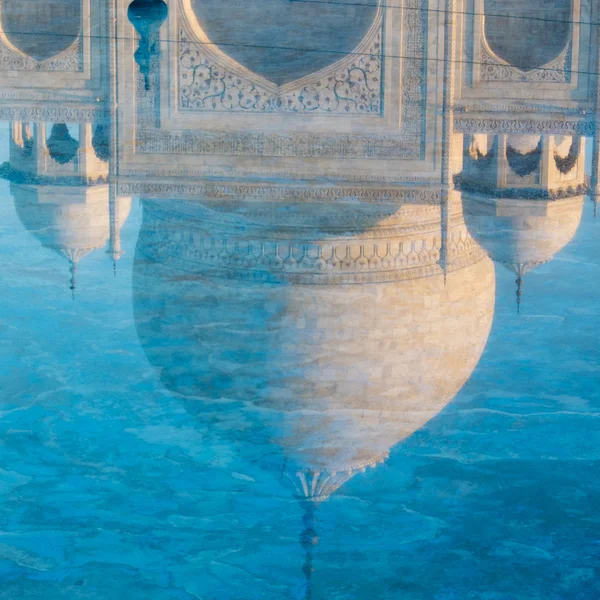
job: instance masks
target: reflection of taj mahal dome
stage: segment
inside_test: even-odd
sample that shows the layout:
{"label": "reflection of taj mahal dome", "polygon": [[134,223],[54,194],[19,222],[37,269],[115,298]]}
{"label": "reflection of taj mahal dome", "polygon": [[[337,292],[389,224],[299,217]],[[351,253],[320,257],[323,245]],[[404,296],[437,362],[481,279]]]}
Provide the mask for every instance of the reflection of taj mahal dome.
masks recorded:
{"label": "reflection of taj mahal dome", "polygon": [[[596,78],[600,51],[591,18],[597,7],[579,0],[474,0],[466,11],[464,2],[404,0],[401,7],[383,1],[297,2],[245,0],[243,19],[231,19],[239,0],[0,0],[0,83],[11,93],[0,97],[0,116],[11,123],[10,158],[0,169],[10,185],[20,222],[44,245],[69,259],[72,275],[79,259],[108,243],[113,261],[121,256],[120,229],[128,218],[132,197],[142,198],[143,216],[133,267],[134,316],[140,344],[164,386],[193,414],[204,413],[240,452],[270,452],[256,461],[289,479],[305,512],[306,575],[309,580],[315,506],[359,472],[386,459],[390,450],[440,413],[468,381],[485,348],[494,315],[495,260],[516,272],[520,300],[523,273],[551,259],[575,235],[588,189],[600,197],[600,103]],[[591,182],[584,177],[585,137],[593,136]],[[532,2],[546,18],[530,31],[527,20]],[[64,32],[46,18],[47,9],[63,16]]]}
{"label": "reflection of taj mahal dome", "polygon": [[[140,343],[168,389],[185,398],[197,400],[214,412],[243,414],[253,428],[253,440],[262,435],[282,448],[288,476],[293,480],[300,498],[323,499],[358,471],[385,458],[390,448],[425,424],[449,402],[466,382],[484,349],[493,318],[494,278],[492,263],[467,234],[458,203],[454,203],[446,232],[441,230],[439,206],[404,205],[382,222],[362,229],[359,223],[372,220],[363,216],[355,223],[314,236],[304,225],[314,219],[313,211],[290,206],[280,212],[255,204],[242,217],[236,205],[218,210],[207,204],[144,202],[144,220],[139,238],[134,269],[134,309]],[[230,425],[233,436],[241,424],[229,414]]]}

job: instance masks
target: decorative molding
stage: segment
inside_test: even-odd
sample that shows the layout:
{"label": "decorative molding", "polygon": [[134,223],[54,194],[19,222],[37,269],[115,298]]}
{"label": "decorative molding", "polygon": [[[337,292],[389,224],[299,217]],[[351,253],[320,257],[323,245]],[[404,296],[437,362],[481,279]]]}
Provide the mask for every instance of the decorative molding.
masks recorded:
{"label": "decorative molding", "polygon": [[[82,103],[93,104],[103,102],[104,98],[101,96],[92,96],[84,91],[83,93],[72,93],[68,91],[60,90],[33,90],[30,88],[11,88],[9,89],[0,89],[0,101],[12,101],[33,103],[40,102],[51,104],[56,104],[60,102],[81,104]],[[3,78],[4,84],[8,85],[6,78]]]}
{"label": "decorative molding", "polygon": [[338,489],[355,475],[360,472],[365,472],[367,468],[371,468],[383,463],[388,459],[389,453],[385,452],[359,464],[348,466],[344,466],[334,471],[326,469],[315,470],[313,469],[293,469],[287,468],[284,472],[287,478],[291,481],[298,498],[315,502],[320,502],[327,499]]}
{"label": "decorative molding", "polygon": [[524,71],[512,66],[495,55],[488,45],[484,37],[482,37],[480,45],[481,61],[479,79],[486,82],[516,82],[537,83],[541,82],[564,83],[569,83],[571,79],[572,45],[571,40],[557,57],[545,65],[528,71]]}
{"label": "decorative molding", "polygon": [[[426,231],[412,236],[405,233],[392,237],[389,230],[385,239],[379,239],[366,230],[360,237],[333,237],[323,240],[278,239],[267,229],[252,231],[225,231],[216,224],[190,220],[169,213],[162,216],[152,203],[144,206],[144,221],[137,249],[150,259],[163,263],[175,259],[184,271],[199,272],[208,276],[277,283],[284,282],[299,284],[350,284],[398,281],[438,275],[473,264],[486,256],[485,252],[469,234],[462,220],[451,228],[447,235],[447,260],[445,270],[440,263],[442,233],[439,221],[429,224]],[[177,222],[176,235],[167,224],[174,217]]]}
{"label": "decorative molding", "polygon": [[526,261],[522,263],[518,263],[506,261],[497,261],[497,262],[516,274],[516,275],[523,276],[529,272],[542,265],[550,262],[553,258],[553,256],[544,260]]}
{"label": "decorative molding", "polygon": [[357,200],[362,203],[379,204],[402,202],[406,203],[435,205],[440,203],[440,189],[391,187],[386,188],[348,187],[323,187],[295,185],[271,185],[247,183],[177,183],[137,181],[120,181],[118,185],[118,195],[149,197],[168,197],[179,198],[192,197],[210,200],[245,200],[311,202],[330,202],[342,200]]}
{"label": "decorative molding", "polygon": [[220,168],[187,166],[182,168],[178,165],[168,168],[141,167],[137,168],[120,167],[119,174],[123,181],[129,177],[138,178],[145,175],[148,180],[156,182],[158,178],[173,179],[183,177],[189,179],[205,179],[237,181],[241,179],[253,179],[257,181],[270,182],[275,178],[280,181],[305,181],[307,186],[313,184],[317,178],[322,185],[342,183],[359,185],[372,184],[389,186],[394,185],[401,187],[414,185],[419,187],[432,186],[439,186],[439,177],[435,174],[417,174],[413,175],[402,172],[391,172],[387,174],[376,174],[363,164],[360,168],[356,168],[350,171],[330,170],[320,169],[316,179],[314,169],[288,171],[284,169],[278,169],[274,175],[266,173],[258,167],[238,168],[224,167]]}
{"label": "decorative molding", "polygon": [[100,175],[101,176],[88,177],[77,175],[73,175],[53,176],[31,173],[13,168],[9,162],[0,163],[0,177],[18,185],[55,186],[73,186],[80,187],[85,186],[90,187],[96,185],[102,185],[107,183],[107,177]]}
{"label": "decorative molding", "polygon": [[22,107],[16,108],[12,107],[0,106],[0,120],[5,121],[48,122],[80,123],[95,122],[106,118],[106,110],[104,106],[98,106],[98,108],[79,108],[59,106],[47,107]]}
{"label": "decorative molding", "polygon": [[[579,105],[575,107],[562,107],[558,108],[552,104],[544,103],[526,103],[521,100],[510,103],[500,103],[495,100],[487,103],[479,103],[465,104],[463,100],[459,100],[455,106],[455,112],[470,113],[484,112],[491,113],[531,113],[535,114],[540,113],[556,113],[567,114],[577,116],[585,116],[588,109]],[[589,110],[592,110],[590,105]]]}
{"label": "decorative molding", "polygon": [[485,183],[478,179],[475,179],[459,174],[454,177],[456,189],[469,193],[487,197],[502,198],[552,200],[578,196],[588,193],[588,185],[580,184],[551,189],[528,187],[514,187],[500,188],[496,186]]}
{"label": "decorative molding", "polygon": [[70,72],[77,73],[83,71],[83,60],[81,36],[78,37],[71,46],[59,54],[43,61],[38,61],[29,56],[11,49],[5,46],[0,39],[0,70],[5,71],[26,71],[49,72]]}
{"label": "decorative molding", "polygon": [[[343,240],[358,239],[380,240],[426,234],[440,229],[440,204],[431,205],[386,203],[381,206],[372,206],[366,211],[347,210],[349,204],[339,203],[334,211],[313,210],[314,204],[304,207],[292,199],[287,201],[287,207],[293,206],[295,210],[287,211],[282,217],[281,202],[248,201],[244,196],[233,203],[244,208],[241,213],[236,210],[229,211],[226,207],[231,207],[231,199],[227,199],[225,204],[218,200],[210,200],[200,203],[194,202],[191,211],[189,201],[182,199],[169,199],[168,204],[144,198],[144,203],[151,211],[153,219],[168,224],[176,223],[178,227],[218,231],[224,236],[238,235],[242,228],[246,237],[267,238],[272,241],[296,239],[298,243],[313,242],[318,232],[326,231],[328,235],[343,236]],[[457,202],[448,218],[448,227],[458,227],[464,223],[461,206]]]}
{"label": "decorative molding", "polygon": [[455,116],[454,123],[454,130],[460,133],[488,133],[549,134],[580,135],[588,136],[593,134],[595,127],[593,122],[581,120],[568,120],[558,119],[548,120],[497,118],[489,117],[467,117],[462,113]]}
{"label": "decorative molding", "polygon": [[312,76],[302,78],[295,87],[293,83],[274,90],[253,81],[244,75],[222,66],[211,55],[210,46],[196,41],[182,27],[180,31],[178,72],[179,94],[179,108],[184,111],[239,112],[265,113],[286,112],[306,114],[381,115],[383,82],[382,35],[383,20],[380,12],[377,21],[368,33],[364,43],[359,47],[350,61],[342,60]]}
{"label": "decorative molding", "polygon": [[[200,269],[206,276],[274,283],[285,282],[297,284],[355,284],[399,281],[439,275],[444,272],[440,265],[440,239],[432,239],[430,245],[420,245],[416,242],[398,242],[338,243],[329,245],[327,253],[323,252],[323,246],[315,244],[276,243],[259,240],[246,241],[231,244],[230,240],[190,232],[187,237],[193,241],[183,247],[181,242],[169,240],[168,232],[144,231],[144,254],[150,258],[161,262],[174,258],[190,265],[190,270],[196,272]],[[450,234],[448,271],[460,269],[477,262],[488,255],[466,232]]]}
{"label": "decorative molding", "polygon": [[286,134],[253,132],[198,131],[169,132],[164,130],[142,128],[138,136],[138,150],[145,153],[163,152],[175,154],[196,155],[254,156],[324,158],[400,159],[401,158],[421,158],[420,146],[415,148],[413,137],[393,135],[384,136],[343,134],[293,133]]}

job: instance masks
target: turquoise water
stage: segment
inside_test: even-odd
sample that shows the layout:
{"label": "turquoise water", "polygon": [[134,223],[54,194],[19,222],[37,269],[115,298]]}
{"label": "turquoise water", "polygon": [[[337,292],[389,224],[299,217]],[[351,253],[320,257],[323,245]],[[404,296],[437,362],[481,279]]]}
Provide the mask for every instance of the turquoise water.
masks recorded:
{"label": "turquoise water", "polygon": [[[507,16],[493,26],[499,58],[474,96],[465,60],[457,68],[441,40],[452,27],[435,6],[407,0],[406,9],[393,14],[372,2],[313,3],[251,2],[243,20],[235,17],[241,3],[184,3],[137,0],[139,40],[126,18],[128,2],[94,3],[82,13],[79,0],[46,0],[39,4],[6,0],[0,22],[0,221],[0,600],[597,600],[600,596],[600,218],[595,218],[593,163],[593,79],[583,77],[590,37],[588,6],[582,7],[581,48],[571,43],[570,30],[543,46],[549,25],[537,25],[523,48],[504,43]],[[450,80],[477,109],[452,111],[450,93],[434,92]],[[223,37],[220,50],[194,37],[202,27]],[[540,79],[534,68],[548,60],[555,78]],[[460,28],[465,48],[477,27]],[[321,47],[329,40],[348,34],[334,49]],[[556,8],[570,14],[568,3],[556,0]]]}
{"label": "turquoise water", "polygon": [[[278,473],[259,465],[243,433],[232,437],[225,427],[216,427],[214,414],[168,392],[140,346],[133,313],[132,271],[143,208],[135,201],[122,234],[124,253],[114,276],[111,262],[102,249],[87,256],[78,268],[75,301],[71,299],[67,261],[35,240],[18,221],[7,181],[1,184],[0,250],[2,351],[1,466],[0,598],[303,598],[303,550],[298,541],[303,522],[300,507]],[[318,544],[314,548],[313,598],[558,599],[597,598],[600,539],[598,461],[599,370],[599,226],[587,201],[577,235],[551,262],[528,274],[520,316],[514,308],[514,275],[498,265],[493,325],[484,353],[469,380],[444,411],[394,448],[385,464],[354,476],[317,509]]]}

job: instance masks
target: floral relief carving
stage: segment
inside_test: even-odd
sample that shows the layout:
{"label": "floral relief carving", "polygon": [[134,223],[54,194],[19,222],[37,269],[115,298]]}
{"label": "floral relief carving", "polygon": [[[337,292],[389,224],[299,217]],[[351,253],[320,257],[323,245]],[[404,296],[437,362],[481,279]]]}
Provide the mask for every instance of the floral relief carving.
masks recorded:
{"label": "floral relief carving", "polygon": [[192,41],[183,29],[180,33],[179,64],[180,108],[185,110],[202,111],[279,112],[306,113],[381,114],[382,40],[381,22],[379,23],[368,49],[356,55],[350,63],[326,73],[317,74],[313,80],[307,83],[304,78],[298,87],[290,90],[288,86],[276,91],[272,91],[231,70],[220,67],[207,51],[205,45]]}
{"label": "floral relief carving", "polygon": [[[160,101],[155,92],[145,90],[144,77],[138,76],[136,88],[136,153],[162,152],[186,155],[272,156],[276,157],[400,159],[423,159],[425,136],[427,62],[426,57],[427,29],[427,15],[424,0],[406,0],[402,21],[403,32],[401,55],[411,58],[402,61],[401,102],[400,131],[381,134],[294,132],[225,131],[204,129],[171,132],[156,126],[156,119],[160,111]],[[200,63],[188,53],[182,68],[181,59],[185,51],[184,44],[189,42],[202,53],[208,48],[200,42],[190,42],[190,33],[182,30],[178,34],[185,36],[177,48],[177,105],[181,111],[268,114],[322,114],[355,117],[380,117],[383,113],[383,82],[378,81],[377,100],[357,110],[358,96],[353,98],[356,103],[341,99],[335,111],[330,104],[332,99],[319,93],[320,105],[316,108],[307,109],[310,98],[299,93],[289,106],[296,107],[298,113],[277,103],[277,87],[265,84],[265,89],[251,91],[246,85],[257,85],[243,76],[231,81],[236,93],[241,93],[240,104],[249,103],[249,108],[233,108],[232,99],[224,99],[217,82],[225,74],[211,63],[212,71],[200,67],[196,69],[196,83],[205,85],[200,105],[208,108],[183,108],[181,83],[183,74],[187,71],[188,78],[183,85],[190,85],[192,66]],[[349,77],[354,90],[362,86],[358,71],[362,69],[370,73],[369,85],[374,85],[374,62],[369,62],[369,56],[377,59],[377,68],[382,74],[384,70],[378,55],[361,53],[351,55],[331,69],[331,73],[341,73],[338,77]],[[309,76],[301,80],[303,89],[318,83],[319,90],[327,86],[328,79],[319,78],[322,72],[312,82]],[[379,45],[377,52],[382,55],[382,24],[372,28],[373,37],[372,42]],[[365,170],[359,174],[362,180],[383,181],[390,179],[385,175],[375,175]],[[156,70],[150,73],[151,89],[156,89],[158,74]],[[278,89],[293,96],[293,82]],[[328,176],[336,180],[339,174],[333,170]],[[191,103],[191,89],[185,102]],[[338,87],[339,96],[345,88]],[[352,70],[358,61],[360,68]],[[200,74],[207,76],[204,80],[199,79]],[[258,100],[251,95],[259,95]]]}
{"label": "floral relief carving", "polygon": [[[194,243],[189,247],[182,248],[181,243],[171,240],[167,231],[149,222],[145,230],[146,248],[149,257],[156,260],[164,260],[168,257],[175,257],[179,260],[188,261],[196,268],[200,265],[213,276],[259,281],[286,281],[300,284],[323,283],[333,284],[396,281],[434,275],[443,272],[440,262],[442,241],[432,230],[422,237],[410,240],[389,238],[384,240],[340,240],[329,243],[322,243],[290,240],[238,238],[190,229],[183,235]],[[450,271],[475,263],[486,256],[485,252],[474,240],[463,225],[448,233],[447,252],[450,260],[446,268]]]}
{"label": "floral relief carving", "polygon": [[83,68],[81,38],[79,37],[68,49],[56,56],[42,61],[38,61],[31,57],[11,49],[0,42],[0,70],[8,71],[12,70],[17,71],[60,72],[81,72]]}
{"label": "floral relief carving", "polygon": [[560,55],[542,67],[527,71],[523,71],[499,59],[489,49],[486,42],[482,37],[481,42],[481,53],[480,80],[488,82],[524,82],[528,83],[539,82],[568,83],[571,79],[571,67],[572,43],[568,44]]}

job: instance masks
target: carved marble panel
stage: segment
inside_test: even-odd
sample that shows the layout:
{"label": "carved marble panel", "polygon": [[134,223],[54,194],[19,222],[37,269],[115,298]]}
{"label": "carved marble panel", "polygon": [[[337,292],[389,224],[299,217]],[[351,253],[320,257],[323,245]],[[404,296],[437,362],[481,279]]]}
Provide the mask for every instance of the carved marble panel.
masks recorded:
{"label": "carved marble panel", "polygon": [[180,33],[179,72],[180,108],[184,110],[201,111],[285,112],[306,113],[380,114],[382,107],[382,34],[380,21],[373,31],[372,38],[364,51],[354,53],[350,60],[341,61],[332,67],[283,88],[263,85],[244,74],[235,72],[235,67],[221,67],[208,48],[193,41],[183,28]]}
{"label": "carved marble panel", "polygon": [[[399,89],[393,91],[397,117],[391,119],[383,104],[386,91],[383,84],[385,66],[380,58],[385,51],[382,37],[385,23],[385,10],[381,8],[358,53],[353,53],[318,73],[279,87],[239,66],[232,70],[235,61],[225,61],[227,68],[221,66],[206,44],[192,40],[189,28],[182,27],[183,19],[177,19],[177,30],[181,36],[175,63],[175,76],[179,88],[176,101],[176,115],[181,114],[184,129],[156,125],[163,122],[163,107],[167,119],[173,117],[167,104],[162,104],[160,94],[146,90],[142,78],[138,77],[136,92],[136,153],[166,153],[193,155],[271,157],[399,159],[419,160],[424,158],[428,67],[426,46],[429,14],[422,9],[426,0],[408,0],[398,18],[403,35],[396,35],[396,68],[401,67],[401,74],[397,78]],[[242,117],[242,113],[306,117],[310,115],[340,118],[365,119],[382,122],[378,129],[359,128],[355,133],[325,133],[322,126],[302,131],[286,128],[266,130],[254,129],[251,124],[239,129],[224,128],[222,121],[210,121],[208,115],[223,112]],[[172,70],[165,74],[164,65],[151,72],[151,89],[158,90],[159,78],[173,77]],[[198,120],[190,120],[189,113],[198,114]]]}
{"label": "carved marble panel", "polygon": [[2,43],[2,39],[0,39],[0,70],[7,71],[28,71],[51,72],[69,72],[78,73],[83,71],[83,61],[81,39],[79,36],[72,45],[63,52],[56,56],[45,60],[39,61],[33,58],[8,47]]}
{"label": "carved marble panel", "polygon": [[481,38],[481,53],[480,80],[488,82],[524,82],[531,83],[540,82],[567,83],[571,81],[572,43],[568,44],[557,57],[539,68],[525,71],[509,64],[494,54],[490,49],[485,39]]}
{"label": "carved marble panel", "polygon": [[[178,72],[180,109],[192,111],[257,112],[285,112],[311,114],[319,113],[353,115],[379,115],[382,109],[383,71],[382,45],[384,21],[384,10],[372,5],[375,15],[374,21],[356,47],[350,48],[345,56],[342,51],[316,55],[317,66],[325,61],[325,66],[292,81],[283,80],[281,75],[274,78],[281,86],[266,78],[275,67],[268,69],[263,78],[258,67],[256,72],[244,66],[213,44],[200,28],[193,13],[181,19],[179,35],[179,49]],[[309,59],[313,53],[307,51],[293,52],[285,49],[293,42],[287,42],[278,53],[284,62],[289,53],[291,62],[303,73],[307,70],[307,65],[296,63],[307,54]],[[251,65],[259,65],[258,58],[271,59],[267,67],[278,57],[271,49],[271,57],[261,55],[250,61]],[[235,49],[248,52],[246,43],[242,48],[224,47],[236,57]],[[337,36],[330,33],[329,40],[338,40]],[[339,59],[328,65],[332,59],[332,55]],[[286,10],[294,11],[291,3]],[[256,46],[260,52],[264,46]]]}
{"label": "carved marble panel", "polygon": [[83,12],[82,0],[47,0],[43,2],[36,0],[4,0],[0,5],[0,70],[6,70],[52,72],[82,72],[83,66],[82,45],[81,41]]}
{"label": "carved marble panel", "polygon": [[360,5],[354,0],[337,0],[333,2],[307,0],[190,0],[185,4],[187,20],[195,25],[202,43],[210,39],[211,44],[209,49],[222,51],[225,56],[221,56],[279,86],[295,81],[327,68],[361,47],[364,39],[372,36],[369,31],[379,18],[379,0],[361,0]]}

